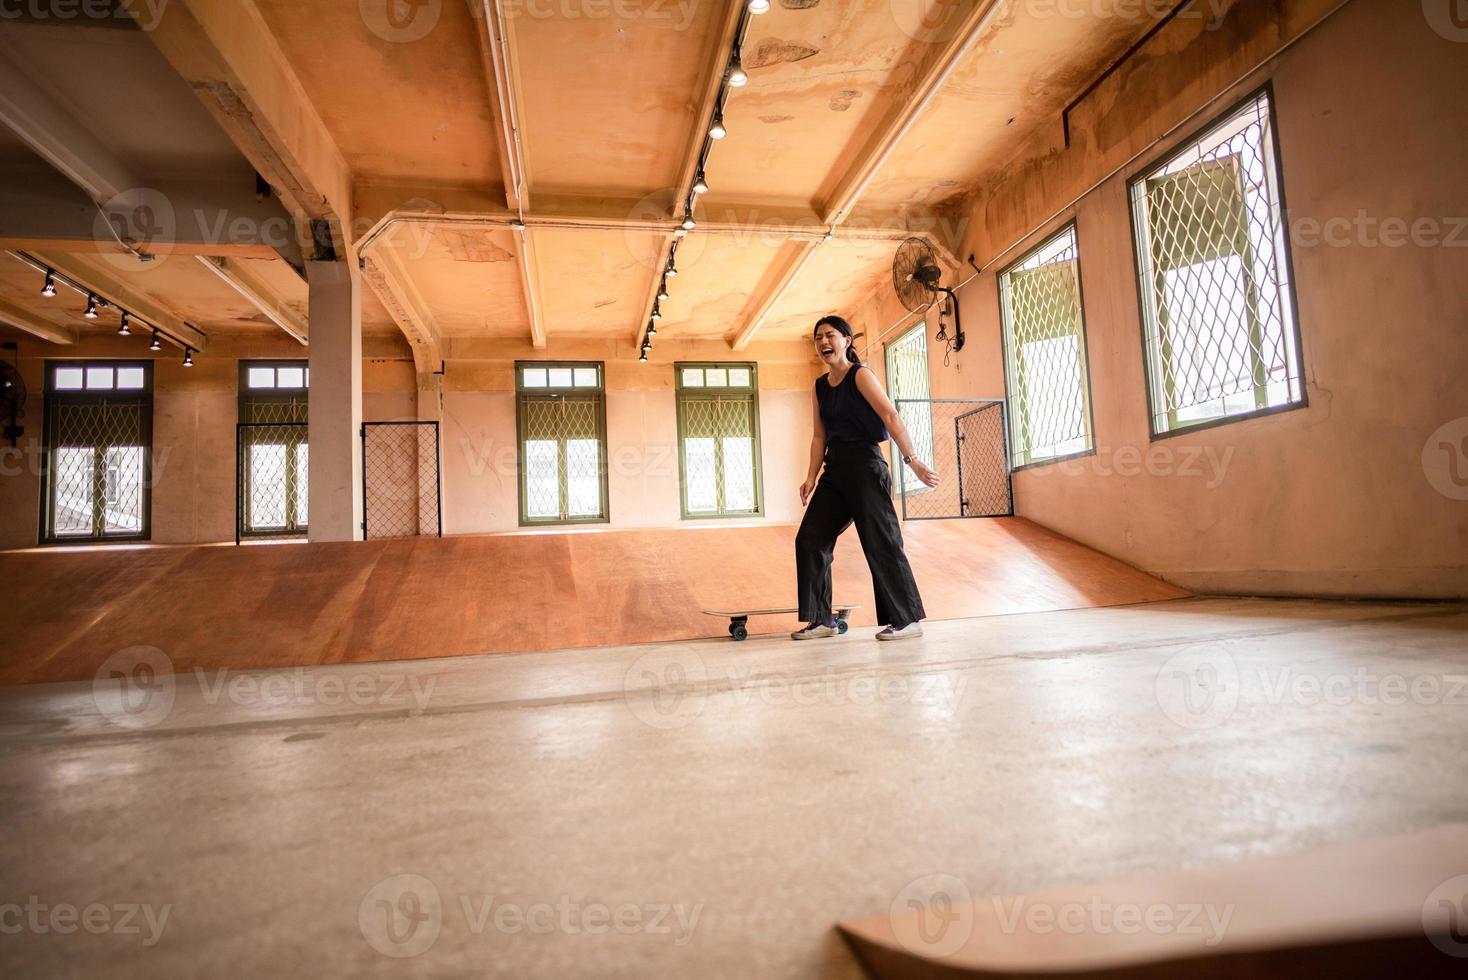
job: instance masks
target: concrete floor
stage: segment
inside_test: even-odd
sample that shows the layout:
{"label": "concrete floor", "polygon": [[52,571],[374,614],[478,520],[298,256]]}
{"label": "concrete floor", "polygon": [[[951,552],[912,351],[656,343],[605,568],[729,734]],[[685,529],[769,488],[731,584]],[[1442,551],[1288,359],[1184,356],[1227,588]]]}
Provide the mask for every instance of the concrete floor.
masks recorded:
{"label": "concrete floor", "polygon": [[[131,712],[120,710],[120,681],[13,688],[0,693],[0,902],[22,905],[26,923],[0,908],[0,971],[9,976],[857,977],[857,966],[831,930],[837,919],[883,912],[914,878],[946,872],[978,897],[1262,857],[1468,819],[1468,606],[1185,599],[1166,603],[934,623],[923,641],[880,646],[863,629],[844,639],[796,645],[774,637],[484,657],[147,679],[129,689]],[[65,935],[67,906],[93,925]]]}

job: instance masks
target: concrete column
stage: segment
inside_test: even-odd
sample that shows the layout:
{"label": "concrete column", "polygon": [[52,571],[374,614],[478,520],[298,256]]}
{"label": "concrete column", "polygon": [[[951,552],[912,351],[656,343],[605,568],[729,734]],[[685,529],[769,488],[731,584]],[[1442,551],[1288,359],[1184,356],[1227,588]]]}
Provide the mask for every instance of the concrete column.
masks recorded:
{"label": "concrete column", "polygon": [[[443,377],[435,373],[442,364],[420,356],[415,351],[416,377],[416,412],[418,420],[439,422],[441,430],[443,420],[441,390]],[[438,496],[425,492],[425,486],[421,481],[418,502],[419,534],[431,533],[438,528],[440,505]],[[434,461],[438,467],[441,480],[442,470],[441,444],[437,460],[431,455],[420,455],[420,463]],[[427,440],[430,434],[426,431],[421,431],[418,438]],[[426,450],[425,445],[420,448],[420,453]]]}
{"label": "concrete column", "polygon": [[441,398],[441,376],[419,369],[416,375],[416,415],[419,421],[442,421]]}
{"label": "concrete column", "polygon": [[346,541],[362,539],[362,485],[360,429],[362,417],[361,282],[358,270],[349,262],[308,262],[310,342],[309,441],[309,536],[311,541]]}

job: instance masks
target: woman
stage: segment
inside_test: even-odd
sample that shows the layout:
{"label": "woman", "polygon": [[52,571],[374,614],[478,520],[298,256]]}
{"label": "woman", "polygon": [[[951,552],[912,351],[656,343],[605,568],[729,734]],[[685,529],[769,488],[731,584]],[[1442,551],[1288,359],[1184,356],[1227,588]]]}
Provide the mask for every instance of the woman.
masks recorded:
{"label": "woman", "polygon": [[809,625],[791,635],[796,641],[835,635],[838,631],[831,607],[833,549],[838,536],[854,522],[872,575],[879,622],[887,626],[876,635],[880,641],[921,637],[925,613],[912,572],[903,550],[900,528],[891,497],[891,475],[880,445],[890,437],[895,440],[904,461],[927,487],[937,487],[940,477],[918,458],[906,426],[871,370],[863,366],[855,349],[851,324],[839,316],[828,316],[817,322],[814,332],[815,350],[828,371],[815,382],[813,432],[808,475],[800,490],[802,505],[810,502],[796,539],[800,615]]}

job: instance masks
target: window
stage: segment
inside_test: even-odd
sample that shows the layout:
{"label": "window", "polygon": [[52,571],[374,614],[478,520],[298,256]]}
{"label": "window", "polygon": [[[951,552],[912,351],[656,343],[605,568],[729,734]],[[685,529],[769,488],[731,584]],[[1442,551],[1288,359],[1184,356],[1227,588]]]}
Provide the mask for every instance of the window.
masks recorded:
{"label": "window", "polygon": [[1017,467],[1078,455],[1094,449],[1076,231],[1074,224],[1053,235],[998,276],[1013,463]]}
{"label": "window", "polygon": [[[888,345],[885,350],[887,379],[889,394],[911,436],[918,458],[934,466],[932,407],[930,403],[930,388],[926,324],[924,320]],[[911,469],[898,461],[898,449],[893,445],[893,468],[902,470],[902,491],[909,495],[929,490]]]}
{"label": "window", "polygon": [[759,437],[757,368],[753,363],[679,364],[675,365],[683,518],[757,516],[763,513],[760,441]]}
{"label": "window", "polygon": [[1304,404],[1297,319],[1294,307],[1272,107],[1267,88],[1238,107],[1154,170],[1134,180],[1130,186],[1141,302],[1152,431],[1154,435]]}
{"label": "window", "polygon": [[241,361],[240,366],[239,406],[237,528],[239,537],[300,537],[308,531],[309,473],[309,370],[305,361]]}
{"label": "window", "polygon": [[41,540],[46,543],[96,541],[144,540],[150,535],[152,410],[152,364],[147,362],[99,362],[47,362],[46,377],[42,493]]}
{"label": "window", "polygon": [[517,421],[520,456],[520,521],[522,526],[554,524],[599,523],[608,522],[606,430],[603,372],[601,363],[570,363],[520,362],[516,364],[517,388]]}

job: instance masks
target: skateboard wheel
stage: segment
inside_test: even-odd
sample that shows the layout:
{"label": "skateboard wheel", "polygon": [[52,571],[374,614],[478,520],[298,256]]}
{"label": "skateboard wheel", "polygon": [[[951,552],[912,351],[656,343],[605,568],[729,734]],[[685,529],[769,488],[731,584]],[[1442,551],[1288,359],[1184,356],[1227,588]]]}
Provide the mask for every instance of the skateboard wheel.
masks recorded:
{"label": "skateboard wheel", "polygon": [[735,641],[743,641],[747,639],[748,633],[746,626],[742,624],[733,624],[730,628],[730,633]]}
{"label": "skateboard wheel", "polygon": [[845,635],[849,629],[849,623],[843,619],[838,621],[837,626],[840,635]]}

